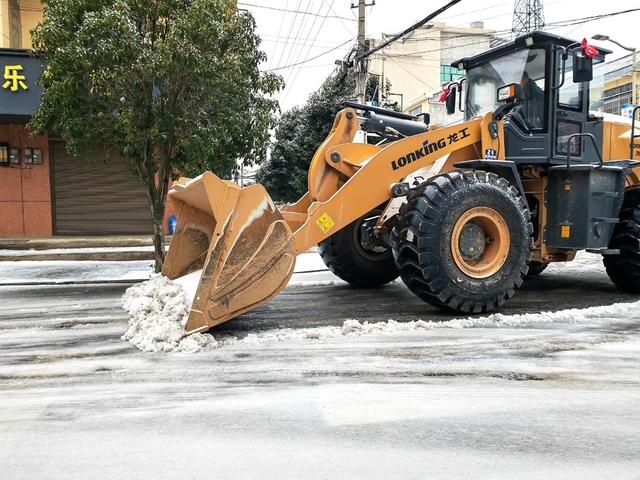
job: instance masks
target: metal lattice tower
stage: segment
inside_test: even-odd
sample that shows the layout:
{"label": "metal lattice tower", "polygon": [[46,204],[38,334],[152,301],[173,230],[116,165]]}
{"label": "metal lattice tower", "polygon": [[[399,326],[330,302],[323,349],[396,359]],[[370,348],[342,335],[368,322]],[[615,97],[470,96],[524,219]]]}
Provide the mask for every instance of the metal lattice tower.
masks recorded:
{"label": "metal lattice tower", "polygon": [[521,35],[536,30],[542,30],[545,26],[543,0],[515,0],[513,19],[512,26],[512,30],[516,36]]}

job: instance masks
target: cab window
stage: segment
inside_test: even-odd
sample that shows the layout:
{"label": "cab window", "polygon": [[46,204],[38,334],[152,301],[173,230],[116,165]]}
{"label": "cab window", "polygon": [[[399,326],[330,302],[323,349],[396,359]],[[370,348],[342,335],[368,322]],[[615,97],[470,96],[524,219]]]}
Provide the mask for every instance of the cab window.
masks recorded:
{"label": "cab window", "polygon": [[[572,55],[569,55],[565,64],[565,81],[559,91],[558,103],[561,108],[569,109],[578,111],[582,110],[582,103],[584,84],[582,83],[575,83],[572,81],[573,69],[573,59]],[[558,78],[562,77],[561,67],[562,69],[562,59],[558,55],[559,63],[560,61]]]}
{"label": "cab window", "polygon": [[466,104],[466,113],[467,119],[495,110],[499,105],[496,96],[497,88],[512,83],[517,83],[521,86],[518,106],[513,110],[512,115],[525,130],[532,131],[545,129],[545,113],[546,81],[545,77],[546,53],[544,49],[524,49],[488,62],[468,70],[468,92]]}

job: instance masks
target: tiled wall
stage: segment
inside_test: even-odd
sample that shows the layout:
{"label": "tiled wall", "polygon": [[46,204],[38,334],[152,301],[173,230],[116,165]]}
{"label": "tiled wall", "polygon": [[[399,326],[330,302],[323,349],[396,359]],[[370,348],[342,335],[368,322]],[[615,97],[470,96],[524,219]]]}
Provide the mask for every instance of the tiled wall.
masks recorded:
{"label": "tiled wall", "polygon": [[31,136],[24,125],[0,125],[0,143],[7,142],[10,147],[18,147],[22,158],[25,148],[38,148],[42,150],[43,161],[42,165],[26,165],[22,163],[18,166],[0,167],[0,237],[43,236],[52,236],[52,217],[48,136]]}

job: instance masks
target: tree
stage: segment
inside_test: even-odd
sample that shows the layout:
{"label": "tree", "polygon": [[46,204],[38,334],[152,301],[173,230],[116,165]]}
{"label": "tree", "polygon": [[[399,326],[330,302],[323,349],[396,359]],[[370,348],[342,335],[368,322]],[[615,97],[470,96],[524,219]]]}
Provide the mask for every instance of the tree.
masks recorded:
{"label": "tree", "polygon": [[[260,166],[256,176],[256,181],[263,184],[274,200],[291,202],[300,198],[307,190],[307,171],[314,153],[329,133],[336,114],[342,107],[343,102],[353,99],[355,87],[355,77],[351,74],[345,76],[338,74],[329,77],[318,91],[314,92],[303,107],[297,107],[284,113],[279,120],[269,160]],[[378,86],[378,78],[370,75],[367,87],[366,96],[367,100],[375,98]],[[391,84],[384,86],[388,93]]]}
{"label": "tree", "polygon": [[124,154],[130,161],[130,169],[144,184],[153,220],[156,270],[160,270],[164,260],[163,218],[170,179],[180,175],[192,176],[210,170],[223,175],[232,172],[238,158],[249,164],[265,158],[270,129],[274,127],[277,104],[272,95],[282,87],[282,79],[275,74],[259,72],[258,66],[267,57],[259,50],[260,40],[255,31],[255,21],[249,12],[236,10],[236,0],[46,0],[43,20],[33,31],[34,44],[44,53],[48,65],[41,80],[45,93],[30,125],[39,132],[51,131],[65,139],[69,153],[77,154],[81,147],[99,147]]}

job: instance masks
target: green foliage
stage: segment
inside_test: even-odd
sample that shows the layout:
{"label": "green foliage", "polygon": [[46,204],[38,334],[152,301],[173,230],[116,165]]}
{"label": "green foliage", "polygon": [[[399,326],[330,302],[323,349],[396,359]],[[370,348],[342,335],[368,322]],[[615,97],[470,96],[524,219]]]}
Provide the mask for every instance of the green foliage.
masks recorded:
{"label": "green foliage", "polygon": [[[329,133],[336,114],[342,107],[343,102],[354,99],[355,79],[351,73],[344,78],[341,74],[330,76],[320,89],[311,95],[303,107],[293,109],[284,113],[279,120],[269,160],[261,166],[257,173],[256,181],[263,184],[274,200],[291,202],[300,198],[307,190],[307,171],[314,153]],[[370,75],[365,98],[369,100],[377,96],[378,78]],[[390,90],[388,84],[385,89]]]}
{"label": "green foliage", "polygon": [[266,57],[259,49],[260,40],[255,31],[255,21],[249,12],[236,10],[235,0],[45,0],[44,19],[33,32],[34,43],[44,52],[48,66],[41,79],[45,91],[41,104],[30,125],[39,131],[52,131],[64,138],[71,153],[77,153],[80,147],[103,147],[120,151],[130,159],[131,170],[144,180],[154,220],[158,224],[162,221],[169,177],[179,175],[194,176],[206,170],[229,175],[239,158],[249,164],[265,158],[270,129],[274,127],[277,104],[272,95],[282,87],[282,79],[275,74],[259,72],[258,66]]}

